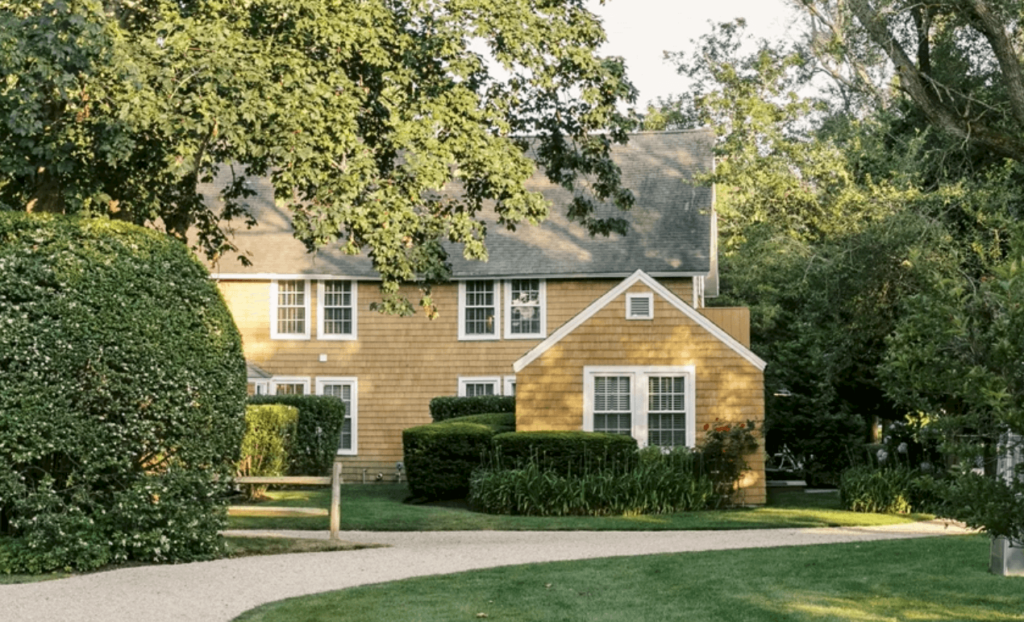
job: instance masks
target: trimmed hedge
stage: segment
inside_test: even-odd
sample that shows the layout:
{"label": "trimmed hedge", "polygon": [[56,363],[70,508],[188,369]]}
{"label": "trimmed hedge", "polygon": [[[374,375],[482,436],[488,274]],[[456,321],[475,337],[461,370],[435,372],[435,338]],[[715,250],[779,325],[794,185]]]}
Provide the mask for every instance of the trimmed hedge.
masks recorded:
{"label": "trimmed hedge", "polygon": [[501,469],[521,468],[534,461],[541,470],[565,476],[577,475],[604,470],[610,468],[627,469],[636,463],[638,452],[636,441],[631,436],[579,431],[541,431],[505,433],[496,435],[493,440],[496,461]]}
{"label": "trimmed hedge", "polygon": [[480,466],[490,446],[494,431],[489,425],[453,421],[410,428],[403,431],[404,460],[410,491],[413,497],[434,500],[464,498],[469,492],[469,476],[474,469]]}
{"label": "trimmed hedge", "polygon": [[[241,455],[235,472],[240,476],[282,476],[286,472],[291,452],[294,446],[296,426],[299,414],[298,409],[281,404],[247,405],[245,416],[246,429],[241,446]],[[250,485],[245,488],[249,499],[259,499],[263,497],[268,485]]]}
{"label": "trimmed hedge", "polygon": [[497,434],[515,431],[515,413],[488,413],[484,414],[465,416],[447,420],[440,425],[445,425],[453,423],[476,423],[488,426]]}
{"label": "trimmed hedge", "polygon": [[515,413],[515,396],[488,396],[466,397],[445,396],[433,398],[430,403],[429,407],[432,420],[436,422],[473,415],[491,413]]}
{"label": "trimmed hedge", "polygon": [[223,543],[218,531],[225,526],[226,478],[232,474],[244,427],[246,376],[240,336],[215,284],[187,247],[163,234],[121,222],[0,211],[0,572],[42,572],[60,568],[83,570],[126,561],[181,562],[216,557]]}
{"label": "trimmed hedge", "polygon": [[298,395],[282,395],[280,396],[251,396],[247,402],[251,405],[280,404],[295,407],[298,411],[298,419],[293,443],[290,451],[287,472],[292,475],[329,475],[339,447],[345,416],[344,402],[334,397],[328,396]]}

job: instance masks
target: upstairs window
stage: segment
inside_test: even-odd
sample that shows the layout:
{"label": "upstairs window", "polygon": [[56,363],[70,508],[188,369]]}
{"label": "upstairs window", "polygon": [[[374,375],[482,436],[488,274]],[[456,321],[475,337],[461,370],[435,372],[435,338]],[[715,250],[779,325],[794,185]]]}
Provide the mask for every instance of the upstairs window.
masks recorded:
{"label": "upstairs window", "polygon": [[345,280],[328,280],[320,282],[318,290],[318,338],[339,340],[356,338],[356,302],[357,288],[354,282]]}
{"label": "upstairs window", "polygon": [[506,310],[505,337],[510,339],[519,338],[542,338],[546,335],[545,316],[545,282],[539,279],[514,279],[505,282],[506,300]]}
{"label": "upstairs window", "polygon": [[308,301],[309,282],[304,280],[282,280],[271,282],[271,338],[276,339],[309,339],[310,309]]}
{"label": "upstairs window", "polygon": [[482,281],[462,281],[459,285],[459,311],[460,317],[459,338],[465,340],[497,339],[498,335],[497,298],[497,282],[492,280]]}

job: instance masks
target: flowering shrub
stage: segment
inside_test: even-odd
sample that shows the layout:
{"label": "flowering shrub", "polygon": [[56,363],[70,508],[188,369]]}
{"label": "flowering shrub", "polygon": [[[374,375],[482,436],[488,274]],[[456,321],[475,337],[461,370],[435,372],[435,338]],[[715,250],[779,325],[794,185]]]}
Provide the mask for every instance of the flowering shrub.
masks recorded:
{"label": "flowering shrub", "polygon": [[124,223],[0,212],[0,572],[40,572],[60,568],[86,569],[131,560],[157,562],[201,559],[217,554],[224,517],[223,483],[237,457],[243,426],[245,368],[239,334],[215,285],[185,246],[161,234]]}

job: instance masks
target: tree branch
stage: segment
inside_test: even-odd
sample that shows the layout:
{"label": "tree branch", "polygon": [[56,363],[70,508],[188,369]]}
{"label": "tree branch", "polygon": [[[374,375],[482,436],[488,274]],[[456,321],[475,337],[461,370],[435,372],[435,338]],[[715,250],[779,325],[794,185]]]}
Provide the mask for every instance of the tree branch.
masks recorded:
{"label": "tree branch", "polygon": [[1004,157],[1024,162],[1024,143],[1015,136],[996,130],[985,124],[968,122],[952,106],[940,101],[926,83],[927,77],[920,72],[890,30],[887,22],[879,10],[874,8],[868,0],[849,0],[850,9],[865,30],[870,39],[884,50],[896,67],[901,87],[922,110],[930,121],[946,133],[980,147],[988,149]]}
{"label": "tree branch", "polygon": [[996,57],[1005,80],[1012,112],[1017,123],[1024,126],[1024,81],[1018,56],[1010,38],[1007,34],[1000,19],[993,14],[990,7],[985,0],[962,0],[974,17],[974,25],[988,41]]}

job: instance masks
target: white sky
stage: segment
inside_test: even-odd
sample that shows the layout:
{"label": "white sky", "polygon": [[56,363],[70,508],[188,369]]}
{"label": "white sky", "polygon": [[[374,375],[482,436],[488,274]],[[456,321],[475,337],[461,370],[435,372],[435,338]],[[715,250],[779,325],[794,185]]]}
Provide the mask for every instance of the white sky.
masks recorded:
{"label": "white sky", "polygon": [[687,87],[687,80],[676,74],[673,67],[663,59],[663,51],[690,51],[693,47],[691,41],[710,31],[709,20],[715,23],[730,21],[738,17],[747,18],[748,32],[757,38],[776,39],[784,36],[795,12],[783,0],[608,0],[602,7],[597,0],[589,0],[590,10],[602,18],[608,41],[600,50],[601,55],[625,57],[627,65],[627,74],[639,91],[637,106],[642,111],[655,98],[683,92]]}

